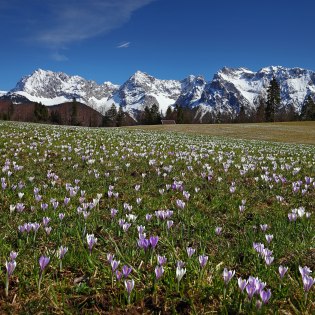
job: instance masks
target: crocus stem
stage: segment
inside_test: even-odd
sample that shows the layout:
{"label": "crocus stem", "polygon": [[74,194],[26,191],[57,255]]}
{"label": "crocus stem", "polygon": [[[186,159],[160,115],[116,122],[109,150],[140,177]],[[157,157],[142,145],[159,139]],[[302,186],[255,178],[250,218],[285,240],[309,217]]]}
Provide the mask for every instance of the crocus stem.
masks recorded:
{"label": "crocus stem", "polygon": [[130,304],[130,294],[128,294],[128,304]]}
{"label": "crocus stem", "polygon": [[60,271],[62,271],[62,260],[60,260]]}
{"label": "crocus stem", "polygon": [[40,290],[42,278],[43,273],[41,271],[40,274],[38,285],[38,294],[40,294]]}
{"label": "crocus stem", "polygon": [[9,291],[9,276],[7,272],[6,279],[6,283],[5,292],[5,296],[8,297]]}

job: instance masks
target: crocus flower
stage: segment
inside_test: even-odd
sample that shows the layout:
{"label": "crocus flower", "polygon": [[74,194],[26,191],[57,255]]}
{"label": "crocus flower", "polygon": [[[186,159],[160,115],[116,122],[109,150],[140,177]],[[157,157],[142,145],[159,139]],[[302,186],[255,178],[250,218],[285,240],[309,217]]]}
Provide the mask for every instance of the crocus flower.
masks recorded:
{"label": "crocus flower", "polygon": [[177,207],[181,209],[184,209],[185,207],[185,202],[184,202],[181,200],[177,199],[176,202]]}
{"label": "crocus flower", "polygon": [[241,291],[242,291],[242,293],[245,288],[247,284],[247,280],[243,280],[242,278],[238,278],[238,285]]}
{"label": "crocus flower", "polygon": [[224,268],[223,275],[223,277],[225,284],[228,284],[229,282],[235,274],[235,271],[229,270],[226,268]]}
{"label": "crocus flower", "polygon": [[114,255],[110,253],[108,253],[107,256],[107,260],[111,265],[112,260],[113,262],[114,256]]}
{"label": "crocus flower", "polygon": [[199,261],[201,268],[204,268],[207,263],[208,259],[208,256],[202,255],[200,255],[198,259],[199,259]]}
{"label": "crocus flower", "polygon": [[157,279],[161,278],[162,274],[163,276],[164,270],[163,266],[157,266],[155,267],[155,271],[156,279]]}
{"label": "crocus flower", "polygon": [[87,241],[90,252],[91,254],[93,246],[97,243],[97,238],[94,237],[94,234],[87,234]]}
{"label": "crocus flower", "polygon": [[311,269],[309,267],[305,266],[303,268],[300,266],[299,265],[299,270],[300,272],[302,277],[304,277],[306,274],[307,276],[311,273],[312,273]]}
{"label": "crocus flower", "polygon": [[176,272],[176,277],[178,281],[179,282],[180,282],[182,278],[185,274],[186,272],[186,268],[182,268],[178,266],[177,265]]}
{"label": "crocus flower", "polygon": [[281,265],[279,267],[279,272],[281,280],[282,279],[287,271],[288,271],[288,268]]}
{"label": "crocus flower", "polygon": [[125,278],[127,278],[130,273],[132,272],[132,268],[127,266],[128,265],[124,265],[122,269],[122,273]]}
{"label": "crocus flower", "polygon": [[304,275],[302,278],[304,291],[307,292],[311,289],[312,285],[315,283],[315,279],[308,275]]}
{"label": "crocus flower", "polygon": [[59,259],[63,259],[68,250],[68,247],[66,247],[60,246],[58,250],[58,255]]}
{"label": "crocus flower", "polygon": [[263,232],[265,232],[268,228],[268,224],[261,224],[260,227]]}
{"label": "crocus flower", "polygon": [[18,255],[18,253],[14,251],[11,251],[9,257],[10,257],[10,261],[15,261]]}
{"label": "crocus flower", "polygon": [[267,304],[271,296],[271,291],[269,288],[267,291],[263,290],[260,291],[260,296],[262,300],[263,303],[266,304]]}
{"label": "crocus flower", "polygon": [[111,263],[112,271],[114,272],[118,267],[120,263],[120,261],[112,260]]}
{"label": "crocus flower", "polygon": [[174,222],[175,221],[169,220],[165,223],[167,224],[167,228],[169,229],[173,226]]}
{"label": "crocus flower", "polygon": [[273,237],[274,236],[270,234],[266,234],[265,237],[268,243],[270,243],[272,241]]}
{"label": "crocus flower", "polygon": [[132,279],[130,280],[125,280],[124,284],[128,294],[128,305],[130,302],[130,296],[132,291],[134,287],[134,280]]}
{"label": "crocus flower", "polygon": [[118,281],[122,278],[123,274],[123,273],[118,270],[116,270],[115,275],[116,273],[116,278]]}
{"label": "crocus flower", "polygon": [[49,263],[50,261],[50,257],[42,256],[39,258],[39,261],[40,268],[41,274]]}
{"label": "crocus flower", "polygon": [[215,233],[216,235],[220,235],[222,231],[222,227],[216,227],[215,229]]}
{"label": "crocus flower", "polygon": [[151,236],[149,240],[150,244],[152,248],[155,248],[158,242],[159,238],[158,236]]}
{"label": "crocus flower", "polygon": [[12,261],[6,261],[6,264],[5,264],[8,276],[9,278],[12,275],[16,267],[16,261],[14,260]]}
{"label": "crocus flower", "polygon": [[186,249],[188,257],[190,258],[195,252],[196,250],[195,249],[191,247],[187,247]]}
{"label": "crocus flower", "polygon": [[164,256],[157,255],[157,261],[160,266],[164,265],[167,261],[167,258]]}

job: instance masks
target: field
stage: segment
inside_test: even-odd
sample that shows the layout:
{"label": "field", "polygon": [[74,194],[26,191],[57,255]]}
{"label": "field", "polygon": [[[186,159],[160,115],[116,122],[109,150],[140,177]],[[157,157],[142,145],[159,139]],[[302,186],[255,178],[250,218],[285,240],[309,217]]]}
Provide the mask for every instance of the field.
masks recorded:
{"label": "field", "polygon": [[[0,164],[1,168],[0,207],[0,314],[169,314],[315,314],[314,278],[315,262],[314,234],[315,210],[315,159],[314,124],[245,125],[241,127],[205,125],[198,131],[195,125],[100,129],[0,122]],[[234,139],[250,137],[257,140]]]}
{"label": "field", "polygon": [[309,144],[315,144],[315,121],[309,121],[307,122],[294,122],[272,123],[246,124],[195,124],[162,125],[144,126],[138,127],[140,126],[128,127],[132,129],[136,129],[158,131],[168,131],[185,133],[200,134],[212,136],[219,136],[240,139],[272,141],[292,143]]}

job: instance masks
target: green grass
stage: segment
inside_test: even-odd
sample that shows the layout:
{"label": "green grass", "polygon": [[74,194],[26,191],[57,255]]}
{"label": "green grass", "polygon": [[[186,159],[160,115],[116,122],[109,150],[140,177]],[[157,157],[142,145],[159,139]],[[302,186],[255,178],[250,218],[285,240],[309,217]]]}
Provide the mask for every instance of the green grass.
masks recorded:
{"label": "green grass", "polygon": [[[151,314],[219,313],[226,314],[310,314],[315,312],[314,285],[306,298],[298,266],[307,266],[315,270],[314,228],[315,188],[314,183],[307,184],[307,177],[315,177],[315,146],[309,145],[232,139],[221,131],[229,126],[199,125],[193,126],[194,134],[186,133],[187,125],[138,127],[147,130],[83,128],[0,122],[0,201],[0,302],[0,313],[28,314],[39,313]],[[250,301],[238,288],[237,277],[246,279],[250,276],[258,277],[272,293],[269,302],[258,310],[255,302],[262,300],[257,295]],[[123,280],[118,281],[108,261],[107,253],[115,254],[115,259],[120,261],[119,272],[125,264],[133,269],[127,279],[134,280],[135,286],[130,296],[130,304]],[[6,270],[4,266],[11,251],[18,252],[15,269],[9,281],[9,296],[5,295]],[[138,246],[140,224],[145,227],[146,238],[159,236],[156,248],[142,249]],[[269,267],[253,248],[253,242],[262,243],[273,252],[274,260]],[[288,220],[288,213],[301,206],[312,215],[298,218],[295,223]],[[38,232],[20,233],[17,228],[27,222],[41,222]],[[50,262],[43,273],[40,292],[37,285],[40,277],[39,259],[41,255],[50,256]],[[157,255],[166,256],[163,276],[156,281]],[[179,260],[185,263],[186,272],[179,284],[176,278],[176,267]],[[235,276],[225,286],[222,275],[224,267],[235,271]],[[127,213],[137,217],[126,232],[119,223],[122,218],[128,223]],[[85,236],[92,233],[98,239],[90,254]],[[60,245],[68,247],[61,268],[57,252]],[[155,217],[158,210],[173,211],[173,215],[165,219]],[[52,229],[49,236],[42,225],[44,216],[51,219],[48,225]],[[288,273],[280,280],[278,270],[279,265],[288,266]],[[201,254],[209,257],[205,267],[201,269],[198,258]],[[262,125],[230,126],[233,130],[268,126]],[[24,203],[24,211],[10,210],[19,203]],[[185,250],[192,246],[196,251],[190,259]],[[309,128],[312,123],[294,124],[295,128]],[[293,128],[291,124],[277,124],[281,130]],[[275,236],[269,245],[266,241],[265,233]],[[205,133],[212,128],[218,129],[214,137]],[[260,224],[268,224],[268,231],[262,232]],[[241,200],[246,200],[244,211],[240,211]],[[222,227],[222,233],[216,236],[215,227]],[[185,202],[183,209],[178,207],[178,199]],[[160,132],[172,128],[179,133]],[[54,211],[52,199],[60,203]],[[167,220],[173,220],[172,228],[167,228]],[[64,197],[70,197],[69,205],[64,204]],[[119,210],[113,218],[111,212],[113,208]],[[47,203],[49,209],[43,210],[41,204]],[[288,139],[283,134],[281,139],[269,139],[273,141]],[[58,219],[60,213],[66,214],[63,220]],[[188,201],[182,191],[190,193]],[[147,214],[153,215],[149,222],[146,218]],[[294,192],[293,185],[300,187]],[[158,127],[158,132],[149,130]],[[101,194],[99,202],[94,201]],[[197,134],[197,126],[202,134]]]}

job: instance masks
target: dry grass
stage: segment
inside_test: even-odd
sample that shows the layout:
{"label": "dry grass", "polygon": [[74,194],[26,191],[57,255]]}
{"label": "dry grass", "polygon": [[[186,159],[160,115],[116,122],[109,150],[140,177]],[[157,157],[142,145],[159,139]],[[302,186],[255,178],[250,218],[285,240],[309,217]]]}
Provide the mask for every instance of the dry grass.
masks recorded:
{"label": "dry grass", "polygon": [[167,125],[134,126],[127,128],[136,129],[158,131],[166,131],[186,133],[201,134],[213,136],[219,136],[242,139],[250,139],[270,141],[291,143],[304,144],[315,144],[315,121],[310,121],[306,122],[293,122],[271,123],[247,124],[189,124]]}

